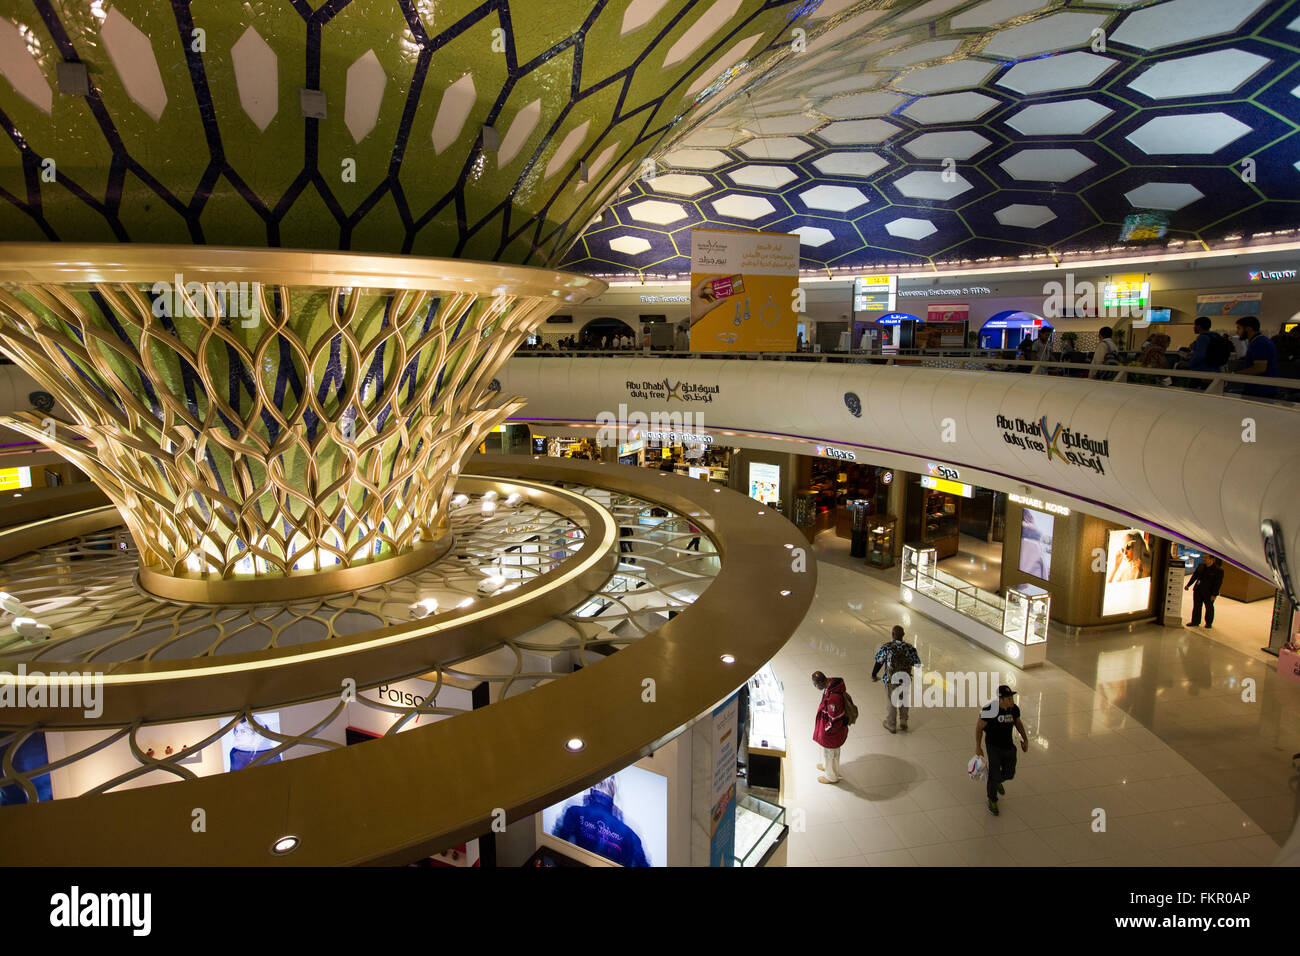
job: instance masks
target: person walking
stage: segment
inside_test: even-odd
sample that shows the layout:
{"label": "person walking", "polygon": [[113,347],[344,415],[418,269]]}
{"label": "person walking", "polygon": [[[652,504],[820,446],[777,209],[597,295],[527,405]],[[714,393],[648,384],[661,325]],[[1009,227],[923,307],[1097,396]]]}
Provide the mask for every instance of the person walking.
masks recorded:
{"label": "person walking", "polygon": [[998,797],[1005,794],[1004,781],[1014,779],[1017,757],[1012,737],[1012,726],[1020,733],[1022,751],[1028,752],[1027,734],[1020,719],[1021,713],[1014,700],[1015,692],[1008,685],[999,685],[997,699],[989,702],[981,711],[977,719],[975,738],[976,755],[987,758],[986,792],[988,811],[995,816],[999,815]]}
{"label": "person walking", "polygon": [[[1243,359],[1244,367],[1238,370],[1237,374],[1271,378],[1277,376],[1277,349],[1271,340],[1261,334],[1259,320],[1256,316],[1250,315],[1236,319],[1236,327],[1239,338],[1246,343],[1246,351]],[[1252,397],[1273,398],[1277,397],[1277,388],[1272,386],[1247,385],[1241,394]]]}
{"label": "person walking", "polygon": [[[1099,342],[1094,352],[1088,377],[1093,380],[1098,377],[1098,368],[1104,365],[1117,366],[1119,362],[1119,350],[1113,339],[1113,328],[1108,326],[1099,329]],[[1107,377],[1114,378],[1113,373]]]}
{"label": "person walking", "polygon": [[1188,627],[1200,627],[1204,608],[1205,629],[1212,629],[1214,617],[1214,602],[1221,588],[1224,575],[1223,569],[1217,558],[1211,555],[1205,555],[1201,564],[1196,568],[1184,589],[1192,588],[1193,602],[1192,620],[1188,622]]}
{"label": "person walking", "polygon": [[856,719],[856,710],[847,692],[844,681],[840,677],[828,678],[818,670],[811,675],[813,685],[823,693],[816,713],[813,739],[822,749],[823,761],[817,764],[817,769],[823,771],[817,782],[824,784],[836,784],[839,780],[840,749],[847,739],[849,725]]}
{"label": "person walking", "polygon": [[873,682],[879,680],[878,674],[884,667],[884,682],[887,710],[882,725],[891,734],[908,729],[909,710],[907,704],[911,691],[911,668],[920,666],[920,659],[915,647],[905,642],[905,629],[897,625],[892,628],[891,640],[881,645],[877,650],[871,678]]}

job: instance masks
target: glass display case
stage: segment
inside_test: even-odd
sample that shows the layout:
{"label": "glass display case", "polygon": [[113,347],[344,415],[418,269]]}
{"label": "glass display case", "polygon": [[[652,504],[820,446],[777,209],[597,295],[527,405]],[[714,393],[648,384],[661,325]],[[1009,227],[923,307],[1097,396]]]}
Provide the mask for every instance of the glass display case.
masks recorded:
{"label": "glass display case", "polygon": [[866,560],[869,565],[879,568],[888,568],[894,566],[894,542],[897,519],[891,515],[877,519],[867,531],[867,551]]}
{"label": "glass display case", "polygon": [[735,865],[739,867],[755,867],[764,865],[784,840],[789,830],[785,820],[785,808],[746,793],[738,797],[735,830]]}
{"label": "glass display case", "polygon": [[931,576],[936,566],[936,550],[931,547],[921,547],[910,544],[904,546],[902,554],[902,583],[918,589],[921,578]]}
{"label": "glass display case", "polygon": [[1046,642],[1050,604],[1050,595],[1046,590],[1035,585],[1024,583],[1007,588],[1002,633],[1007,637],[1025,646]]}
{"label": "glass display case", "polygon": [[758,753],[781,757],[786,755],[786,736],[784,724],[784,702],[783,687],[776,678],[769,662],[747,682],[750,696],[748,745],[751,754]]}

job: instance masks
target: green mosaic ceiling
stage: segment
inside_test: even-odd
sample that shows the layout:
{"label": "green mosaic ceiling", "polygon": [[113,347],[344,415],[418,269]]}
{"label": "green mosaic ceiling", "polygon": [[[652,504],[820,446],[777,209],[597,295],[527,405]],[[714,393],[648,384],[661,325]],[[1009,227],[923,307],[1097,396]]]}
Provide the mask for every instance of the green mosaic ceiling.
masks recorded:
{"label": "green mosaic ceiling", "polygon": [[[121,241],[354,250],[543,264],[556,262],[584,224],[626,181],[711,77],[703,74],[741,37],[756,54],[777,41],[800,6],[791,0],[492,2],[416,0],[277,0],[257,3],[232,0],[0,0],[0,127],[7,133],[0,151],[0,238],[7,240]],[[90,90],[61,92],[60,64],[84,63]],[[323,93],[325,118],[306,117],[304,89]]]}

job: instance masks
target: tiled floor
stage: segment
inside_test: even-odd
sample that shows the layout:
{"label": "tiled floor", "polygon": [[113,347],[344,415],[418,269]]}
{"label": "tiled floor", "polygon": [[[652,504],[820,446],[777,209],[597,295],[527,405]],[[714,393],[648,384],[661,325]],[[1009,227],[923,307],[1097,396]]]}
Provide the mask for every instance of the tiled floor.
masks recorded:
{"label": "tiled floor", "polygon": [[[918,647],[924,671],[1006,671],[1008,665],[952,632],[904,608],[893,572],[873,573],[838,564],[838,548],[818,546],[818,591],[809,615],[772,664],[785,689],[789,746],[782,802],[790,809],[789,865],[1192,865],[1258,865],[1270,863],[1291,828],[1296,800],[1290,756],[1300,749],[1300,687],[1281,681],[1266,666],[1195,631],[1155,628],[1105,638],[1055,642],[1048,665],[1016,674],[1023,719],[1032,740],[995,818],[987,813],[982,788],[964,772],[974,747],[975,708],[915,708],[908,732],[891,735],[882,728],[883,689],[869,680],[874,652],[894,623],[902,623]],[[842,751],[842,782],[834,787],[817,783],[820,752],[810,737],[818,696],[808,677],[816,668],[844,678],[863,714]],[[1255,678],[1258,704],[1241,702],[1242,677]]]}

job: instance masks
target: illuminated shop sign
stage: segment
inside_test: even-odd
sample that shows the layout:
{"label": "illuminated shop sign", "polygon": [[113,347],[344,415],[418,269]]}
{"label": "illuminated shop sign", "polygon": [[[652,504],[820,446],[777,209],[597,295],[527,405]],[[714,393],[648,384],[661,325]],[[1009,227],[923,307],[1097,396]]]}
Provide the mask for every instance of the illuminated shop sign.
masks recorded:
{"label": "illuminated shop sign", "polygon": [[714,436],[707,434],[699,433],[668,431],[652,431],[647,432],[647,437],[654,442],[672,444],[682,444],[689,443],[710,444],[714,442]]}
{"label": "illuminated shop sign", "polygon": [[1109,459],[1109,439],[1094,439],[1085,432],[1077,431],[1060,422],[1050,425],[1045,415],[1036,420],[1010,419],[998,414],[996,418],[996,427],[1002,430],[1002,437],[1005,442],[1029,451],[1045,453],[1049,461],[1056,457],[1067,464],[1091,470],[1102,475],[1106,474],[1104,465]]}
{"label": "illuminated shop sign", "polygon": [[640,295],[640,302],[648,304],[689,304],[689,295],[681,294],[683,295]]}
{"label": "illuminated shop sign", "polygon": [[899,290],[897,294],[900,297],[950,297],[954,296],[961,297],[992,294],[992,289],[988,287],[972,286],[974,287],[955,287],[908,289]]}
{"label": "illuminated shop sign", "polygon": [[942,478],[952,481],[960,481],[960,475],[958,470],[949,466],[932,463],[927,463],[927,471],[930,476]]}
{"label": "illuminated shop sign", "polygon": [[958,495],[965,498],[971,498],[974,492],[971,485],[945,479],[933,477],[929,475],[923,475],[920,479],[921,486],[936,491]]}
{"label": "illuminated shop sign", "polygon": [[1015,494],[1008,494],[1009,501],[1028,507],[1055,514],[1066,516],[1070,515],[1070,508],[1050,502],[1045,503],[1039,499]]}
{"label": "illuminated shop sign", "polygon": [[854,452],[837,448],[830,446],[816,445],[816,451],[818,455],[830,458],[852,462],[856,462],[856,456]]}
{"label": "illuminated shop sign", "polygon": [[1297,271],[1293,269],[1286,270],[1261,270],[1257,271],[1253,270],[1248,272],[1248,276],[1250,281],[1294,279],[1297,277]]}

